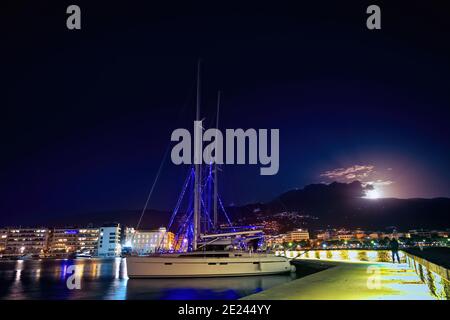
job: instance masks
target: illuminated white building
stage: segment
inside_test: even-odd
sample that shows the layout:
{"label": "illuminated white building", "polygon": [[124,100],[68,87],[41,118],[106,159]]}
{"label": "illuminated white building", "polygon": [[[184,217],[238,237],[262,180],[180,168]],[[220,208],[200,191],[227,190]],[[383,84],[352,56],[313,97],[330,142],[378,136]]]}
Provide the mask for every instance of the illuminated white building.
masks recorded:
{"label": "illuminated white building", "polygon": [[173,249],[174,234],[172,232],[168,232],[163,226],[157,230],[136,230],[133,228],[126,228],[125,233],[125,246],[131,248],[132,252],[136,253],[141,255],[155,252],[158,250],[168,251]]}
{"label": "illuminated white building", "polygon": [[97,255],[100,257],[121,257],[121,229],[120,224],[111,224],[109,225],[103,225],[100,229],[99,239],[97,249]]}
{"label": "illuminated white building", "polygon": [[287,233],[286,241],[291,242],[301,241],[305,240],[309,240],[309,233],[307,229],[297,229]]}

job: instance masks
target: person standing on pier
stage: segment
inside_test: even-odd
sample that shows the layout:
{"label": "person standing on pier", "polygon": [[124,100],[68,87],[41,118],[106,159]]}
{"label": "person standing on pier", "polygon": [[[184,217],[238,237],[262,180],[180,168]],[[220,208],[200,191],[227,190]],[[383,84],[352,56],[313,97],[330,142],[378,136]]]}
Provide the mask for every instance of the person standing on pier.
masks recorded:
{"label": "person standing on pier", "polygon": [[399,245],[398,241],[394,238],[392,238],[390,242],[390,246],[392,253],[392,259],[394,264],[395,262],[395,257],[397,257],[398,264],[399,262],[400,264],[400,260],[398,252],[399,246]]}

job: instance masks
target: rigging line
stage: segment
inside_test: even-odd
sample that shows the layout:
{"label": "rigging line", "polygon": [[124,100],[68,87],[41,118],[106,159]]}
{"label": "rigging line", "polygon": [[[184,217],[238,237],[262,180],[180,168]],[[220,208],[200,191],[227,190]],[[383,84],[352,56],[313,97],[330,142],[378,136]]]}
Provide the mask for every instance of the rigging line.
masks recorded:
{"label": "rigging line", "polygon": [[[182,191],[178,200],[175,208],[172,215],[169,225],[167,229],[167,233],[168,233],[173,223],[174,219],[177,214],[180,207],[181,203],[183,199],[187,188],[191,179],[193,173],[192,168],[187,176]],[[165,234],[164,234],[157,247],[158,249],[159,250],[163,244],[164,240]]]}
{"label": "rigging line", "polygon": [[179,238],[179,237],[183,231],[187,224],[189,224],[189,220],[191,219],[193,211],[193,191],[190,192],[190,193],[187,210],[185,211],[187,212],[178,227],[177,234],[176,232],[176,237]]}
{"label": "rigging line", "polygon": [[[186,218],[183,224],[184,225],[179,226],[179,228],[176,235],[176,239],[175,244],[176,242],[178,246],[180,244],[180,240],[187,239],[189,231],[189,229],[191,226],[190,220],[192,217],[193,211],[191,208],[188,215],[186,215]],[[181,239],[180,238],[182,236],[184,237]]]}
{"label": "rigging line", "polygon": [[187,176],[181,193],[179,199],[178,197],[177,203],[174,209],[168,226],[168,229],[169,231],[173,223],[174,219],[177,214],[183,200],[185,193],[190,182],[193,174],[193,170],[191,165],[191,170],[190,170],[188,175]]}
{"label": "rigging line", "polygon": [[235,231],[235,229],[232,225],[231,221],[223,205],[222,201],[220,197],[218,197],[219,203],[220,206],[227,220],[230,227],[232,227],[233,231]]}
{"label": "rigging line", "polygon": [[189,214],[187,216],[185,221],[181,227],[180,226],[181,231],[184,230],[185,227],[190,225],[190,221],[192,217],[193,211],[194,210],[190,210]]}
{"label": "rigging line", "polygon": [[191,191],[189,196],[189,200],[187,210],[186,208],[186,213],[183,217],[178,227],[177,234],[175,235],[179,236],[187,224],[190,224],[190,220],[192,216],[193,210],[193,191]]}
{"label": "rigging line", "polygon": [[170,149],[170,143],[168,144],[156,175],[149,193],[148,195],[143,209],[136,227],[136,230],[138,230],[145,212],[147,209],[148,204],[155,187],[158,180],[168,154],[168,152]]}
{"label": "rigging line", "polygon": [[212,220],[211,222],[210,216],[206,209],[205,204],[202,198],[201,201],[201,202],[203,210],[205,214],[205,217],[207,217],[209,221],[210,225],[212,225]]}
{"label": "rigging line", "polygon": [[[142,212],[138,221],[136,228],[137,231],[139,227],[146,210],[150,199],[154,189],[158,180],[166,159],[168,154],[169,148],[170,150],[171,141],[169,141],[166,148],[163,158],[158,170],[151,188],[146,200],[143,211]],[[189,91],[185,102],[180,109],[176,121],[179,121],[189,102],[192,97],[195,84],[193,83]]]}

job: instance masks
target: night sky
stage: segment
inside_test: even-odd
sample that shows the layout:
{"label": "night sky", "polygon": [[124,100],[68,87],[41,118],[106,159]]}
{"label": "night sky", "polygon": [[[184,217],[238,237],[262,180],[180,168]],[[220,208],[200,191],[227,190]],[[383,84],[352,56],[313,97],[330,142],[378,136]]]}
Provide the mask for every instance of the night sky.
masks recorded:
{"label": "night sky", "polygon": [[[227,205],[269,200],[282,192],[312,183],[357,180],[374,184],[378,197],[450,197],[450,40],[450,10],[439,1],[396,1],[396,7],[380,1],[337,1],[332,4],[323,1],[293,2],[247,2],[214,1],[214,7],[206,2],[138,1],[17,1],[2,1],[0,13],[1,57],[1,101],[0,224],[38,224],[39,218],[99,211],[142,208],[174,129],[182,127],[192,131],[195,101],[195,78],[197,58],[203,59],[202,114],[208,123],[214,121],[216,91],[223,90],[221,128],[280,128],[280,170],[276,176],[259,176],[259,165],[224,166],[220,182],[222,198]],[[175,203],[189,167],[173,165],[168,158],[149,204],[150,208],[171,209]],[[66,27],[66,6],[79,4],[82,11],[82,30],[70,32]],[[379,4],[382,11],[382,30],[371,31],[366,28],[366,9],[369,4]]]}

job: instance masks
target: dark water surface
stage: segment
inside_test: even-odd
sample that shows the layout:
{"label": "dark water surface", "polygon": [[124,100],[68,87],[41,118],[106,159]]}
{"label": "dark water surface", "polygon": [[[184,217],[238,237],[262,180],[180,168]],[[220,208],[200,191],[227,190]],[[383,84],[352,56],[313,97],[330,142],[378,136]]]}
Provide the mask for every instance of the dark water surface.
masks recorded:
{"label": "dark water surface", "polygon": [[[61,260],[34,260],[0,261],[0,299],[131,299],[237,299],[290,281],[300,276],[295,274],[244,277],[202,278],[174,279],[128,279],[125,259],[118,258],[109,260],[91,259]],[[69,267],[75,264],[80,276],[81,288],[70,290],[66,284],[72,274]]]}

